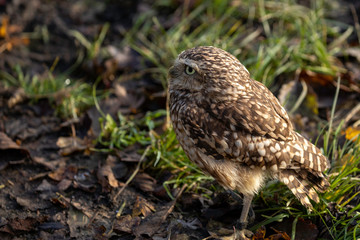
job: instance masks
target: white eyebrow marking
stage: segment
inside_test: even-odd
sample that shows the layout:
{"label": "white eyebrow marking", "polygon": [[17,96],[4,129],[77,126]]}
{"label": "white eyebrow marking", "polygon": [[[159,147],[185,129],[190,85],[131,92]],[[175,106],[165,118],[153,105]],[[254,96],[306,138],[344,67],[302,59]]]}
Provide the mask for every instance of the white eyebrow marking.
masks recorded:
{"label": "white eyebrow marking", "polygon": [[181,63],[187,65],[191,67],[196,70],[199,74],[201,71],[199,67],[196,63],[196,62],[190,59],[176,59],[175,64],[177,63]]}

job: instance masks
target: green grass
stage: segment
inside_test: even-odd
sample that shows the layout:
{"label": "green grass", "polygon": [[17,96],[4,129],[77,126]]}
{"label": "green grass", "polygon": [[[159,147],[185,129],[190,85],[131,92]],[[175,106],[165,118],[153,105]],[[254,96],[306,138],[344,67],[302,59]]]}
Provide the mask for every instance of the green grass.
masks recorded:
{"label": "green grass", "polygon": [[71,80],[67,75],[69,74],[61,74],[57,75],[53,74],[53,69],[56,64],[55,60],[54,66],[44,73],[45,74],[31,76],[24,73],[19,65],[14,68],[15,77],[4,71],[0,72],[0,78],[4,87],[17,87],[23,90],[23,96],[25,99],[29,99],[34,102],[38,101],[40,99],[49,99],[50,103],[54,106],[56,115],[65,118],[72,118],[77,119],[80,114],[90,106],[94,105],[94,99],[92,93],[92,89],[91,85],[82,82],[78,80]]}
{"label": "green grass", "polygon": [[87,39],[81,32],[74,30],[69,30],[68,34],[81,44],[84,47],[79,49],[76,62],[67,70],[62,73],[55,74],[54,71],[59,59],[55,58],[53,65],[45,73],[31,76],[24,73],[20,66],[16,65],[14,70],[15,76],[4,71],[0,72],[0,77],[2,84],[6,87],[17,87],[23,90],[25,98],[28,98],[32,101],[38,101],[39,99],[46,98],[54,105],[56,115],[60,117],[68,119],[70,118],[77,119],[85,110],[94,105],[96,100],[105,96],[105,92],[101,91],[93,91],[93,87],[89,84],[76,79],[71,79],[71,74],[81,65],[93,61],[97,58],[106,58],[107,52],[103,47],[103,43],[110,26],[107,22],[101,29],[100,33],[91,41]]}
{"label": "green grass", "polygon": [[[152,73],[154,79],[167,88],[167,71],[178,54],[185,49],[200,45],[213,45],[231,52],[248,68],[253,78],[274,89],[281,87],[277,80],[285,78],[294,79],[298,71],[311,71],[321,74],[333,76],[346,71],[337,62],[336,55],[347,47],[346,39],[354,31],[353,27],[328,19],[327,15],[335,1],[312,1],[309,8],[290,0],[276,1],[241,1],[241,5],[236,5],[237,1],[205,1],[196,1],[194,6],[186,6],[176,14],[179,20],[172,26],[162,24],[156,8],[138,17],[122,43],[133,48],[143,57],[143,68]],[[283,221],[291,217],[295,219],[292,226],[294,230],[299,218],[309,219],[314,222],[323,222],[333,239],[358,239],[360,235],[360,204],[355,200],[359,197],[358,188],[360,181],[360,152],[359,143],[348,142],[341,146],[338,141],[343,125],[334,126],[332,122],[335,109],[333,107],[330,122],[319,122],[319,129],[323,128],[324,152],[332,162],[332,167],[329,173],[331,186],[329,191],[320,195],[320,203],[316,204],[313,212],[308,212],[285,186],[277,182],[270,181],[254,200],[255,205],[263,207],[255,212],[265,220],[254,226],[252,230],[276,221]],[[187,190],[209,196],[220,189],[203,190],[203,183],[213,181],[211,177],[206,176],[187,158],[177,142],[175,134],[167,121],[168,114],[165,109],[147,113],[140,119],[130,116],[124,116],[119,113],[116,118],[103,114],[99,120],[103,130],[97,140],[99,144],[96,150],[109,152],[135,145],[140,154],[150,147],[147,153],[147,160],[141,164],[144,169],[152,169],[160,174],[166,171],[172,173],[172,178],[163,183],[170,196],[174,189],[187,185]],[[66,74],[54,76],[52,66],[46,74],[29,77],[17,66],[15,77],[1,72],[1,78],[6,85],[22,87],[29,98],[35,101],[43,97],[48,97],[55,105],[59,115],[76,118],[84,108],[95,104],[101,112],[97,99],[98,92],[85,83],[70,81]],[[105,24],[98,37],[91,42],[78,31],[71,31],[70,33],[86,50],[80,53],[75,68],[83,62],[106,56],[102,44],[111,25]],[[171,7],[173,1],[164,0],[159,7]],[[340,30],[344,25],[346,30],[342,33]],[[273,196],[278,196],[276,203]],[[293,230],[292,239],[296,237]]]}
{"label": "green grass", "polygon": [[[315,223],[321,221],[333,239],[357,239],[360,234],[360,203],[351,206],[360,193],[356,189],[360,184],[360,145],[350,141],[346,142],[343,146],[339,146],[340,131],[327,130],[326,135],[331,135],[330,140],[332,150],[327,152],[331,155],[332,167],[329,173],[330,188],[327,192],[320,194],[320,203],[314,203],[314,212],[308,212],[286,186],[276,181],[270,181],[254,199],[255,206],[262,206],[254,211],[265,220],[251,227],[253,231],[264,225],[268,225],[277,221],[285,221],[290,217],[294,218],[293,224],[292,239],[295,239],[296,233],[295,228],[299,218],[308,219]],[[151,146],[147,155],[149,160],[142,165],[144,169],[154,169],[160,174],[164,171],[171,171],[173,178],[163,183],[171,198],[173,189],[182,187],[186,183],[188,191],[197,192],[207,197],[222,189],[213,188],[206,190],[202,188],[205,182],[213,181],[212,177],[205,176],[186,156],[178,144],[174,131],[170,127],[158,135],[155,129],[166,125],[166,113],[163,109],[155,112],[149,112],[144,118],[136,120],[119,115],[120,122],[116,123],[111,117],[107,116],[102,120],[103,126],[103,134],[100,138],[100,142],[106,147],[104,151],[110,152],[115,148],[123,149],[132,144],[140,144],[139,153],[143,152],[146,146]]]}
{"label": "green grass", "polygon": [[[356,205],[352,205],[350,201],[357,199],[359,194],[357,189],[360,184],[360,147],[354,143],[349,141],[341,148],[336,140],[341,136],[335,135],[333,141],[337,147],[334,151],[337,157],[332,159],[333,165],[329,172],[329,177],[330,187],[328,191],[320,195],[320,203],[313,203],[314,207],[314,212],[309,212],[298,202],[294,196],[283,184],[276,182],[269,182],[254,202],[267,207],[263,207],[255,212],[266,219],[253,227],[254,230],[261,226],[276,221],[282,221],[292,217],[296,219],[302,218],[309,219],[314,223],[320,220],[325,226],[333,239],[357,239],[360,235],[360,204],[358,200]],[[293,221],[293,229],[295,230],[296,221]],[[278,202],[274,202],[274,196],[277,196]],[[295,238],[295,231],[293,230],[292,240]],[[261,215],[268,212],[272,215]]]}
{"label": "green grass", "polygon": [[103,44],[108,31],[110,27],[110,23],[105,23],[102,27],[98,36],[95,37],[92,41],[86,38],[80,31],[74,30],[69,30],[69,35],[73,36],[84,48],[84,53],[80,47],[80,51],[78,54],[78,58],[77,62],[72,68],[76,68],[81,62],[88,61],[90,62],[95,60],[97,58],[101,59],[105,58],[108,54],[106,50],[103,48]]}
{"label": "green grass", "polygon": [[160,22],[154,11],[143,15],[136,20],[134,26],[126,36],[124,44],[129,45],[152,64],[148,66],[153,67],[154,79],[159,79],[166,89],[167,84],[166,79],[167,70],[178,54],[185,49],[200,45],[211,45],[219,47],[230,52],[243,62],[254,78],[268,86],[272,86],[276,78],[282,74],[293,73],[297,70],[308,70],[331,75],[346,71],[336,64],[334,56],[341,51],[346,43],[346,39],[353,31],[353,27],[349,25],[344,33],[340,33],[339,28],[342,24],[326,19],[326,1],[315,1],[310,8],[295,4],[291,1],[243,1],[239,7],[229,4],[233,1],[204,1],[189,12],[184,8],[180,22],[166,29]]}
{"label": "green grass", "polygon": [[131,145],[138,144],[138,152],[142,154],[146,146],[150,146],[147,154],[149,161],[143,164],[143,169],[154,169],[159,177],[165,171],[171,172],[174,178],[167,181],[163,184],[169,195],[172,198],[171,190],[178,188],[186,184],[188,190],[198,191],[201,183],[207,180],[213,180],[212,177],[206,176],[190,161],[179,146],[174,131],[170,128],[166,129],[163,133],[159,134],[154,130],[165,125],[167,113],[164,109],[153,112],[148,112],[142,119],[135,119],[131,116],[125,117],[119,113],[117,117],[120,120],[116,121],[109,115],[104,115],[100,120],[102,131],[98,138],[98,142],[101,146],[94,150],[111,153],[116,149],[122,150]]}
{"label": "green grass", "polygon": [[[308,71],[333,76],[346,71],[337,63],[336,54],[340,53],[347,45],[346,40],[354,30],[352,26],[346,26],[344,33],[339,30],[344,24],[328,19],[326,15],[334,1],[312,1],[310,8],[300,5],[293,1],[242,1],[240,6],[231,5],[232,1],[203,1],[191,9],[184,7],[179,23],[165,28],[160,22],[155,11],[140,16],[126,37],[123,44],[129,45],[145,58],[144,67],[150,68],[154,79],[159,80],[166,89],[167,85],[166,77],[168,68],[181,51],[199,45],[213,45],[224,49],[235,55],[248,68],[253,78],[270,87],[279,88],[275,81],[282,76],[293,76],[300,71]],[[333,108],[330,124],[322,121],[319,125],[326,129],[323,133],[325,154],[331,159],[333,166],[329,172],[331,186],[329,191],[320,195],[320,203],[316,204],[314,212],[308,212],[285,186],[277,182],[270,182],[255,200],[255,204],[269,206],[257,211],[265,220],[252,228],[255,230],[262,225],[294,217],[293,230],[299,218],[309,219],[315,222],[322,221],[333,239],[357,239],[360,235],[359,214],[360,204],[349,208],[351,201],[359,197],[355,187],[359,185],[360,165],[359,145],[349,142],[341,147],[338,142],[342,125],[333,126],[332,121],[335,108]],[[171,171],[176,177],[164,183],[170,195],[171,189],[187,184],[193,192],[201,189],[201,184],[212,179],[202,175],[198,168],[190,162],[179,147],[173,131],[169,129],[159,135],[149,128],[149,136],[151,140],[150,162],[143,167],[153,166],[159,169]],[[278,202],[274,203],[274,195],[279,196]],[[335,205],[333,209],[328,208],[330,203]],[[291,237],[295,240],[295,230]]]}

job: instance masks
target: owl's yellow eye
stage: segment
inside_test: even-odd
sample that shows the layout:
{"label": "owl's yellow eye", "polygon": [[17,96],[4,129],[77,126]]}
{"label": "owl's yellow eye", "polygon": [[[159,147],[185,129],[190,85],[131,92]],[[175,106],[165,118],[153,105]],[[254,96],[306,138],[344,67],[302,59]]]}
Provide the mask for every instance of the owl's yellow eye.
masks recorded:
{"label": "owl's yellow eye", "polygon": [[195,69],[189,66],[186,66],[185,71],[186,74],[188,75],[192,75],[196,72]]}

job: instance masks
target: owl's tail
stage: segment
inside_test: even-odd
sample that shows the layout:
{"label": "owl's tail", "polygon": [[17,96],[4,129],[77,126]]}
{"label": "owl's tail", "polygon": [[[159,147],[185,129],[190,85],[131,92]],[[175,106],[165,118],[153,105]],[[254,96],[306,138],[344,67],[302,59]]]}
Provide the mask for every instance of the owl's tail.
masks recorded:
{"label": "owl's tail", "polygon": [[287,143],[290,148],[290,155],[292,162],[296,162],[302,169],[307,169],[314,172],[322,172],[329,168],[330,164],[328,160],[322,153],[319,148],[318,148],[301,135],[295,132],[293,141]]}
{"label": "owl's tail", "polygon": [[298,171],[291,169],[287,170],[284,170],[280,173],[279,180],[286,184],[293,194],[298,198],[302,205],[311,210],[313,207],[309,199],[310,199],[318,203],[319,199],[318,195],[316,191],[320,192],[324,192],[328,188],[329,184],[325,176],[321,173],[317,174],[317,176],[310,172],[303,170]]}
{"label": "owl's tail", "polygon": [[329,187],[329,183],[326,177],[322,172],[329,168],[330,165],[328,160],[321,152],[318,148],[298,133],[296,133],[293,141],[287,143],[290,148],[289,154],[292,160],[290,165],[286,169],[282,170],[279,176],[280,181],[286,184],[288,187],[304,206],[311,210],[312,208],[309,198],[316,202],[319,202],[319,198],[317,192],[324,192]]}

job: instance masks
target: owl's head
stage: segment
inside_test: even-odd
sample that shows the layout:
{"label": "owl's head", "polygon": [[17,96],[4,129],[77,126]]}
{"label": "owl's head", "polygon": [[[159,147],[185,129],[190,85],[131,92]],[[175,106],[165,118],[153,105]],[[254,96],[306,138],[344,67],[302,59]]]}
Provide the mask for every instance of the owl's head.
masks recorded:
{"label": "owl's head", "polygon": [[221,49],[210,46],[201,46],[192,48],[182,52],[175,61],[174,65],[170,69],[168,75],[170,90],[183,90],[189,92],[200,92],[204,93],[223,92],[234,88],[238,84],[239,85],[246,84],[250,76],[246,68],[241,64],[239,60],[229,53]]}

